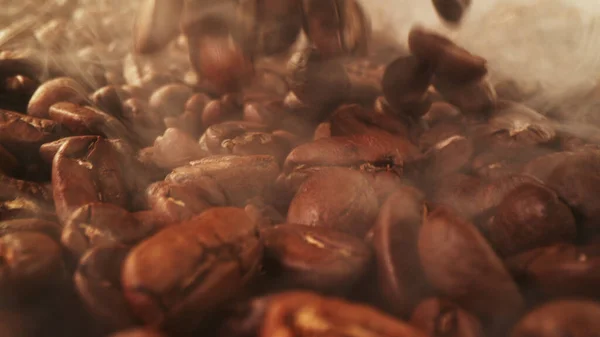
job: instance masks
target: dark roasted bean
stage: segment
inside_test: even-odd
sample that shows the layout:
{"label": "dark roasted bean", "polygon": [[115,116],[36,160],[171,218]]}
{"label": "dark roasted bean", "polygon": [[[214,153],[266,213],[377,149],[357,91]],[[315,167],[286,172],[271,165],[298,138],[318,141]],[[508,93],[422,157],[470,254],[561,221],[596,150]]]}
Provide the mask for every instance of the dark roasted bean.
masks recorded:
{"label": "dark roasted bean", "polygon": [[480,317],[487,328],[495,334],[507,329],[524,308],[524,303],[517,287],[499,258],[473,225],[458,216],[448,208],[440,207],[427,215],[419,235],[418,244],[420,259],[427,279],[440,293],[454,301],[459,305]]}
{"label": "dark roasted bean", "polygon": [[409,315],[419,302],[432,291],[426,280],[419,259],[417,244],[418,235],[427,212],[423,193],[412,187],[400,187],[391,194],[381,208],[373,229],[373,243],[377,260],[378,278],[382,300],[386,301],[386,306],[396,314],[405,316]]}
{"label": "dark roasted bean", "polygon": [[[215,308],[239,293],[244,285],[251,281],[258,271],[262,254],[262,247],[258,239],[256,227],[242,209],[228,208],[213,208],[188,221],[164,230],[135,247],[124,262],[122,280],[126,297],[136,315],[146,323],[157,324],[173,329],[184,329],[178,324],[185,323],[195,326]],[[161,252],[159,260],[155,254],[157,250]]]}
{"label": "dark roasted bean", "polygon": [[289,208],[287,218],[288,223],[304,224],[311,226],[332,228],[362,238],[372,226],[377,215],[378,203],[376,194],[366,178],[359,172],[345,168],[338,168],[316,173],[310,176],[300,187]]}

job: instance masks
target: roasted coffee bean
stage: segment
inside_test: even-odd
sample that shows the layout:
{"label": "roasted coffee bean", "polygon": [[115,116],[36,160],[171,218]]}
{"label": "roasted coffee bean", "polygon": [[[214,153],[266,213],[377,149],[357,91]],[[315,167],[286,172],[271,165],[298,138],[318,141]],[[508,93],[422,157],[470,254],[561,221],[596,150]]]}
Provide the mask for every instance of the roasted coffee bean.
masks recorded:
{"label": "roasted coffee bean", "polygon": [[387,101],[399,113],[405,114],[413,118],[417,118],[424,114],[429,110],[428,106],[420,110],[410,109],[418,103],[426,99],[426,94],[432,78],[433,73],[431,64],[420,60],[414,56],[410,56],[400,57],[388,65],[382,79],[382,84],[383,92]]}
{"label": "roasted coffee bean", "polygon": [[246,92],[267,95],[271,95],[279,97],[283,97],[289,90],[288,84],[285,78],[285,72],[283,71],[272,70],[267,68],[257,68],[256,73],[250,85],[246,88]]}
{"label": "roasted coffee bean", "polygon": [[164,48],[179,32],[179,20],[184,7],[184,0],[178,0],[174,1],[166,0],[146,0],[142,2],[141,7],[136,19],[133,32],[134,46],[135,51],[139,53],[152,53]]}
{"label": "roasted coffee bean", "polygon": [[44,118],[48,118],[50,107],[56,103],[61,102],[70,102],[76,104],[80,104],[85,103],[87,99],[87,95],[84,88],[77,82],[71,78],[61,77],[46,82],[39,86],[31,98],[26,112],[33,117]]}
{"label": "roasted coffee bean", "polygon": [[450,208],[438,207],[426,217],[419,235],[418,248],[421,262],[427,279],[440,293],[467,310],[478,316],[489,331],[499,334],[510,326],[524,308],[524,302],[515,283],[499,258],[474,226],[457,215]]}
{"label": "roasted coffee bean", "polygon": [[357,104],[341,105],[330,117],[330,136],[347,136],[357,134],[365,134],[381,132],[382,130],[401,137],[408,137],[409,133],[407,125],[400,119],[395,118],[391,115],[381,114],[367,110]]}
{"label": "roasted coffee bean", "polygon": [[63,136],[68,135],[61,125],[53,121],[29,116],[5,110],[0,110],[0,144],[9,152],[19,160],[26,163],[30,163],[37,160],[37,152],[40,146],[44,143],[53,141]]}
{"label": "roasted coffee bean", "polygon": [[241,119],[243,106],[238,95],[224,95],[218,100],[214,100],[207,103],[202,113],[202,125],[207,128],[212,125],[227,121]]}
{"label": "roasted coffee bean", "polygon": [[200,159],[208,155],[194,139],[188,134],[180,130],[172,128],[168,128],[162,136],[156,137],[153,147],[153,161],[158,167],[166,169],[173,169],[177,167],[185,165],[192,161]]}
{"label": "roasted coffee bean", "polygon": [[224,142],[226,141],[250,132],[267,132],[267,126],[259,123],[240,121],[230,121],[213,125],[207,128],[207,129],[201,138],[199,142],[201,146],[204,150],[217,155],[223,151],[222,147]]}
{"label": "roasted coffee bean", "polygon": [[91,99],[97,108],[101,110],[106,112],[116,118],[120,119],[124,119],[123,112],[123,102],[133,97],[131,93],[127,91],[120,86],[116,85],[110,85],[101,88],[96,91],[92,94]]}
{"label": "roasted coffee bean", "polygon": [[51,185],[42,184],[30,181],[14,179],[0,174],[0,200],[7,200],[21,197],[26,198],[50,205],[53,203],[52,196],[52,189]]}
{"label": "roasted coffee bean", "polygon": [[163,117],[171,117],[181,115],[185,108],[186,103],[193,94],[193,91],[188,86],[181,84],[170,84],[165,86],[164,86],[155,91],[149,99],[149,107],[158,115]]}
{"label": "roasted coffee bean", "polygon": [[224,155],[218,155],[205,158],[175,169],[169,174],[165,180],[172,183],[204,186],[207,181],[216,185],[223,194],[228,205],[239,207],[244,207],[251,198],[259,196],[264,197],[267,202],[273,199],[273,184],[279,172],[279,167],[274,157],[263,155],[242,156]]}
{"label": "roasted coffee bean", "polygon": [[[472,82],[479,82],[487,73],[487,61],[480,57],[472,54],[460,47],[450,40],[443,36],[420,27],[415,27],[409,32],[408,43],[411,52],[417,57],[433,65],[436,77],[445,82],[453,83],[454,85]],[[489,87],[492,92],[494,87]]]}
{"label": "roasted coffee bean", "polygon": [[482,327],[478,319],[452,302],[439,298],[430,298],[421,302],[412,314],[410,321],[412,325],[420,329],[430,336],[435,337],[484,337],[485,335]]}
{"label": "roasted coffee bean", "polygon": [[459,23],[461,20],[465,11],[468,9],[471,4],[471,0],[432,0],[435,9],[440,18],[448,22],[455,24]]}
{"label": "roasted coffee bean", "polygon": [[[480,146],[475,150],[483,151],[473,158],[470,165],[471,171],[476,175],[483,178],[492,179],[496,179],[508,175],[512,175],[520,173],[529,174],[523,170],[529,161],[533,161],[538,157],[542,157],[553,152],[549,147],[537,146],[517,145],[513,141],[506,142],[502,141],[495,144],[498,146],[491,146],[487,151],[476,139],[473,143]],[[541,180],[538,176],[531,174],[533,176]]]}
{"label": "roasted coffee bean", "polygon": [[292,150],[286,159],[284,166],[284,172],[289,173],[299,166],[307,167],[322,166],[359,166],[365,163],[379,164],[384,167],[390,167],[391,171],[397,169],[401,172],[404,165],[414,160],[418,155],[418,149],[403,137],[397,137],[384,132],[379,132],[375,134],[322,138],[313,142],[301,145]]}
{"label": "roasted coffee bean", "polygon": [[129,202],[129,197],[123,181],[123,175],[120,165],[121,161],[118,153],[108,141],[99,137],[72,137],[60,148],[54,158],[52,168],[52,178],[53,192],[57,215],[64,224],[74,210],[84,205],[95,202],[107,202],[126,208]]}
{"label": "roasted coffee bean", "polygon": [[556,167],[565,162],[580,155],[573,152],[556,152],[543,155],[535,158],[529,161],[522,169],[522,174],[530,175],[540,180],[540,181],[547,182],[550,176]]}
{"label": "roasted coffee bean", "polygon": [[495,109],[497,96],[487,77],[480,80],[467,82],[463,84],[457,84],[439,79],[434,80],[434,85],[437,90],[447,101],[460,109],[464,114],[479,118],[488,116]]}
{"label": "roasted coffee bean", "polygon": [[464,174],[460,173],[446,177],[433,186],[425,186],[433,190],[429,193],[432,202],[451,207],[462,216],[469,220],[478,222],[479,218],[487,216],[489,212],[499,205],[507,194],[522,184],[527,183],[539,184],[538,180],[530,176],[516,174],[504,176],[493,180],[488,180]]}
{"label": "roasted coffee bean", "polygon": [[345,168],[336,168],[336,169],[316,173],[304,181],[291,203],[288,211],[287,222],[311,226],[332,228],[362,238],[372,226],[377,215],[378,203],[375,191],[370,185],[368,180],[359,172]]}
{"label": "roasted coffee bean", "polygon": [[47,235],[59,243],[62,227],[58,223],[37,218],[23,218],[25,219],[20,219],[1,221],[0,224],[0,236],[2,236],[13,233],[24,232],[38,232]]}
{"label": "roasted coffee bean", "polygon": [[55,286],[66,280],[66,270],[62,259],[60,247],[54,240],[44,234],[33,232],[18,232],[0,236],[0,254],[3,262],[0,268],[0,291],[5,299],[14,296],[21,298],[33,295],[46,290],[50,287]]}
{"label": "roasted coffee bean", "polygon": [[249,54],[256,55],[269,55],[283,52],[290,48],[297,38],[302,28],[302,7],[300,1],[292,0],[280,1],[258,0],[243,0],[238,2],[236,12],[237,27],[236,32],[237,39],[241,41]]}
{"label": "roasted coffee bean", "polygon": [[314,293],[308,292],[295,291],[273,295],[267,305],[258,336],[265,337],[280,333],[287,335],[303,334],[308,335],[325,335],[338,336],[357,333],[356,331],[366,334],[375,336],[398,337],[402,336],[411,337],[421,337],[426,336],[423,332],[378,310],[368,306],[353,303],[340,299],[320,296]]}
{"label": "roasted coffee bean", "polygon": [[413,187],[403,186],[395,190],[383,204],[373,228],[373,236],[372,240],[377,260],[378,279],[380,286],[381,297],[385,302],[387,307],[396,314],[404,316],[409,315],[419,302],[432,291],[430,286],[425,278],[419,259],[417,244],[418,235],[427,212],[423,193]]}
{"label": "roasted coffee bean", "polygon": [[134,326],[136,321],[131,313],[122,291],[121,282],[121,266],[129,251],[126,247],[115,245],[102,245],[89,250],[81,259],[74,276],[74,281],[76,290],[79,296],[86,307],[101,324],[105,325],[107,330],[113,331],[128,328]]}
{"label": "roasted coffee bean", "polygon": [[568,335],[572,336],[589,337],[595,336],[600,329],[600,307],[596,302],[581,300],[562,300],[548,303],[537,308],[526,315],[514,328],[510,336],[515,337],[535,336],[536,337],[556,337]]}
{"label": "roasted coffee bean", "polygon": [[487,222],[482,225],[482,229],[494,249],[502,256],[509,256],[526,250],[562,242],[573,242],[577,235],[577,230],[574,217],[568,206],[559,199],[556,193],[540,184],[526,183],[520,185],[507,194]]}
{"label": "roasted coffee bean", "polygon": [[226,200],[218,185],[217,185],[207,177],[198,181],[193,185],[185,185],[163,182],[158,182],[149,186],[146,192],[148,200],[148,204],[155,213],[167,219],[169,223],[175,223],[186,220],[214,206],[226,206]]}
{"label": "roasted coffee bean", "polygon": [[206,105],[210,102],[210,98],[206,94],[198,93],[190,97],[187,101],[184,108],[183,114],[176,117],[167,117],[164,119],[164,123],[167,128],[177,128],[188,133],[194,137],[199,137],[204,128],[202,121],[202,115]]}
{"label": "roasted coffee bean", "polygon": [[282,224],[261,231],[261,237],[264,241],[267,273],[269,273],[269,263],[273,270],[276,284],[280,286],[282,281],[284,287],[312,289],[316,291],[341,294],[348,290],[353,284],[365,271],[370,260],[371,252],[361,239],[327,228],[292,224]]}
{"label": "roasted coffee bean", "polygon": [[167,336],[160,332],[156,330],[148,328],[134,328],[136,329],[131,329],[118,332],[111,335],[110,337],[167,337]]}
{"label": "roasted coffee bean", "polygon": [[117,206],[105,203],[91,203],[74,210],[66,222],[61,235],[61,242],[77,260],[90,248],[104,244],[115,244],[132,245],[152,234],[154,228],[145,227],[128,211]]}
{"label": "roasted coffee bean", "polygon": [[73,103],[65,102],[60,102],[51,106],[49,110],[50,117],[55,121],[65,125],[68,130],[77,135],[90,135],[88,134],[99,135],[108,138],[127,138],[129,133],[125,126],[116,118],[94,108],[81,106]]}
{"label": "roasted coffee bean", "polygon": [[194,69],[206,80],[210,82],[220,92],[236,92],[249,83],[254,73],[254,66],[252,61],[245,53],[242,47],[231,39],[231,30],[227,23],[223,18],[213,15],[207,15],[194,25],[187,34],[190,54],[190,60]]}
{"label": "roasted coffee bean", "polygon": [[328,0],[324,1],[314,0],[302,0],[302,5],[304,13],[304,30],[310,40],[325,58],[330,58],[343,55],[362,55],[366,54],[368,45],[371,35],[371,24],[364,12],[360,3],[354,0]]}
{"label": "roasted coffee bean", "polygon": [[[319,50],[312,47],[307,47],[293,54],[288,62],[288,82],[291,90],[297,98],[306,103],[320,107],[338,102],[345,97],[350,87],[350,82],[347,73],[342,64],[339,60],[326,58]],[[322,1],[318,3],[329,3],[332,1]],[[320,116],[306,116],[315,118]]]}
{"label": "roasted coffee bean", "polygon": [[257,197],[250,200],[244,208],[247,215],[261,228],[266,227],[270,227],[279,224],[285,223],[285,217],[275,208],[271,205],[266,203],[261,197]]}
{"label": "roasted coffee bean", "polygon": [[243,116],[244,121],[262,124],[271,128],[275,128],[280,126],[284,123],[283,119],[287,118],[288,113],[285,109],[283,101],[278,99],[265,101],[258,99],[244,103]]}
{"label": "roasted coffee bean", "polygon": [[13,198],[9,198],[0,202],[0,221],[8,220],[30,218],[38,218],[51,221],[57,221],[57,216],[51,206],[44,202],[27,197],[15,197]]}
{"label": "roasted coffee bean", "polygon": [[[262,254],[262,247],[257,235],[257,229],[242,209],[228,208],[213,208],[181,224],[165,229],[134,248],[124,262],[122,280],[126,298],[136,315],[146,323],[161,325],[171,329],[184,328],[181,324],[195,325],[214,309],[234,297],[247,284],[252,281],[258,271]],[[156,250],[161,252],[161,259],[156,259]]]}
{"label": "roasted coffee bean", "polygon": [[426,151],[418,164],[421,169],[419,173],[424,181],[439,181],[447,176],[458,172],[465,168],[473,155],[474,150],[474,146],[471,140],[461,135],[454,135],[437,143]]}
{"label": "roasted coffee bean", "polygon": [[551,188],[557,192],[559,197],[569,205],[578,219],[581,227],[580,235],[584,237],[598,233],[598,221],[600,214],[600,208],[598,204],[594,202],[593,194],[594,196],[600,188],[600,178],[597,174],[600,161],[600,153],[595,151],[581,152],[557,165],[548,178],[546,183]]}
{"label": "roasted coffee bean", "polygon": [[596,299],[600,297],[600,290],[595,286],[600,278],[600,250],[598,245],[578,246],[564,243],[533,249],[505,259],[506,266],[531,301],[535,302],[568,297],[584,297]]}
{"label": "roasted coffee bean", "polygon": [[278,163],[283,163],[289,151],[289,144],[284,140],[268,133],[260,132],[249,132],[231,139],[225,140],[221,145],[221,149],[220,154],[247,155],[270,155],[277,159]]}

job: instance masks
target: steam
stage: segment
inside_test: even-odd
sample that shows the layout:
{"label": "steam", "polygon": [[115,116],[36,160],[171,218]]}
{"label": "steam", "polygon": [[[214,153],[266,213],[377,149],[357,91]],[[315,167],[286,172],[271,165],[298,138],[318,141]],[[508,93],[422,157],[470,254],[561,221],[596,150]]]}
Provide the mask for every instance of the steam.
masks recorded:
{"label": "steam", "polygon": [[559,0],[474,0],[460,27],[452,27],[440,21],[430,1],[404,0],[361,1],[372,18],[374,29],[384,29],[393,31],[401,43],[405,43],[409,29],[414,25],[421,25],[444,34],[473,53],[483,56],[489,61],[491,79],[494,85],[511,79],[524,91],[530,95],[525,103],[543,114],[551,114],[562,119],[600,125],[600,119],[595,111],[600,104],[600,9],[596,2]]}

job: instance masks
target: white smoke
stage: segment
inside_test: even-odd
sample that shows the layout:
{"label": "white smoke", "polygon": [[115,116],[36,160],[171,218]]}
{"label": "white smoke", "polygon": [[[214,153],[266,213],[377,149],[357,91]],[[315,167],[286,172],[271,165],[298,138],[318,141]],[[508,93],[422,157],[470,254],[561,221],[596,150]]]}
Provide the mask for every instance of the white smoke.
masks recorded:
{"label": "white smoke", "polygon": [[513,79],[522,87],[536,89],[535,93],[527,103],[542,113],[557,113],[572,120],[600,122],[596,109],[600,103],[600,4],[596,1],[580,0],[576,1],[562,0],[472,0],[472,4],[460,27],[452,27],[441,22],[434,10],[431,0],[362,0],[363,4],[372,18],[374,28],[392,29],[400,42],[405,43],[409,29],[414,25],[418,24],[442,33],[470,51],[488,59],[492,81],[497,83],[502,80]]}

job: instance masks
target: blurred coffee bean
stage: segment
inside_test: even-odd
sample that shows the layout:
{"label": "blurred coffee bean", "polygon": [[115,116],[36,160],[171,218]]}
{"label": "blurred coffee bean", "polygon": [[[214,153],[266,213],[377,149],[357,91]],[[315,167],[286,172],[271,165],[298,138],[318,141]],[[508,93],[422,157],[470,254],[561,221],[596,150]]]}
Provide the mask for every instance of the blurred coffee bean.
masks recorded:
{"label": "blurred coffee bean", "polygon": [[54,158],[52,168],[52,178],[53,192],[57,215],[64,225],[74,210],[84,205],[95,202],[105,202],[126,208],[129,202],[129,197],[123,181],[123,172],[120,166],[121,162],[117,151],[105,139],[98,137],[72,137],[60,148]]}
{"label": "blurred coffee bean", "polygon": [[263,124],[274,129],[284,123],[282,120],[288,117],[283,103],[284,102],[278,99],[274,100],[262,100],[259,99],[255,100],[249,101],[244,104],[243,115],[243,120],[245,121]]}
{"label": "blurred coffee bean", "polygon": [[287,93],[289,89],[288,84],[285,78],[285,74],[282,70],[281,72],[267,69],[257,69],[254,77],[248,88],[245,90],[248,92],[254,92],[281,97]]}
{"label": "blurred coffee bean", "polygon": [[366,54],[368,45],[371,35],[371,23],[364,12],[360,3],[354,0],[327,0],[323,1],[317,0],[302,0],[302,6],[304,13],[304,30],[310,40],[325,58],[331,58],[344,55],[362,55]]}
{"label": "blurred coffee bean", "polygon": [[190,56],[190,60],[194,69],[206,80],[216,87],[217,90],[222,93],[239,91],[243,86],[248,84],[254,74],[254,66],[252,61],[245,53],[242,47],[235,42],[231,37],[231,31],[227,22],[221,17],[213,15],[207,15],[197,22],[187,33]]}
{"label": "blurred coffee bean", "polygon": [[[329,59],[322,54],[318,49],[311,47],[307,47],[293,54],[290,59],[287,66],[288,72],[288,81],[290,89],[300,100],[319,107],[335,103],[344,98],[350,87],[349,79],[345,69],[340,61],[336,59]],[[332,2],[328,0],[318,2],[325,4]],[[307,116],[305,118],[318,118],[321,116]]]}
{"label": "blurred coffee bean", "polygon": [[154,228],[145,227],[135,219],[133,215],[126,210],[120,207],[106,203],[90,203],[79,208],[73,211],[65,223],[61,237],[61,242],[77,261],[88,250],[94,247],[105,244],[115,244],[132,245],[152,234]]}
{"label": "blurred coffee bean", "polygon": [[457,45],[449,39],[434,32],[425,29],[421,27],[415,27],[409,32],[408,43],[411,52],[417,57],[433,65],[435,75],[440,80],[454,84],[454,85],[472,82],[479,82],[487,73],[487,61],[481,57],[472,54]]}
{"label": "blurred coffee bean", "polygon": [[52,186],[31,181],[21,180],[8,177],[9,176],[0,175],[0,200],[6,200],[21,197],[37,201],[41,203],[51,205],[53,204],[52,193]]}
{"label": "blurred coffee bean", "polygon": [[322,138],[327,138],[331,137],[331,122],[327,121],[319,124],[316,128],[314,132],[313,140],[316,141]]}
{"label": "blurred coffee bean", "polygon": [[547,182],[554,169],[563,163],[579,155],[573,152],[556,152],[543,155],[535,158],[531,160],[523,167],[522,172],[523,174],[530,175],[540,180],[540,181]]}
{"label": "blurred coffee bean", "polygon": [[19,163],[17,159],[9,152],[3,147],[0,144],[0,173],[4,173],[9,174],[13,173],[16,168],[18,167]]}
{"label": "blurred coffee bean", "polygon": [[44,143],[54,141],[61,137],[67,136],[68,132],[59,124],[51,120],[33,117],[5,110],[0,110],[0,145],[2,146],[19,161],[21,165],[39,162],[38,148]]}
{"label": "blurred coffee bean", "polygon": [[[485,142],[474,141],[473,143],[479,146],[478,150],[483,151],[472,159],[470,167],[473,173],[480,177],[490,179],[496,179],[504,176],[518,174],[518,173],[529,174],[523,170],[529,161],[534,162],[535,158],[542,157],[552,153],[552,149],[548,147],[520,145],[511,141],[507,142],[503,141],[497,142],[497,146],[490,146],[487,150],[480,144]],[[533,176],[540,179],[537,175],[531,174]]]}
{"label": "blurred coffee bean", "polygon": [[17,196],[0,201],[0,221],[30,218],[37,218],[52,221],[58,221],[56,214],[53,209],[49,204],[30,197]]}
{"label": "blurred coffee bean", "polygon": [[58,223],[38,218],[23,218],[25,219],[20,219],[1,221],[0,224],[0,236],[13,233],[24,232],[38,232],[47,235],[59,243],[62,227]]}
{"label": "blurred coffee bean", "polygon": [[437,143],[426,151],[418,164],[420,167],[420,178],[430,182],[442,180],[447,176],[458,172],[465,168],[473,155],[474,149],[473,141],[461,135],[453,135]]}
{"label": "blurred coffee bean", "polygon": [[548,303],[529,312],[514,328],[510,336],[515,337],[535,336],[536,337],[556,337],[568,335],[572,336],[589,337],[594,336],[600,329],[600,307],[596,302],[581,300],[562,300]]}
{"label": "blurred coffee bean", "polygon": [[278,333],[293,335],[301,333],[308,334],[338,335],[343,334],[354,334],[357,330],[364,334],[371,335],[401,336],[412,337],[425,337],[424,333],[408,324],[371,307],[361,304],[354,303],[341,299],[320,296],[315,293],[299,291],[292,291],[274,295],[268,300],[258,337],[266,337]]}
{"label": "blurred coffee bean", "polygon": [[336,109],[330,118],[330,136],[346,136],[358,134],[364,134],[377,133],[383,131],[402,137],[408,137],[408,127],[401,119],[397,119],[390,115],[380,114],[367,110],[356,104],[342,105]]}
{"label": "blurred coffee bean", "polygon": [[157,182],[149,186],[146,192],[148,204],[154,212],[168,220],[169,223],[175,223],[183,221],[212,207],[219,206],[226,206],[226,201],[225,197],[216,184],[208,178],[204,179],[200,179],[195,185],[183,185],[165,182]]}
{"label": "blurred coffee bean", "polygon": [[34,232],[17,232],[0,237],[0,253],[3,262],[0,268],[0,290],[4,299],[13,296],[20,298],[37,295],[41,291],[47,291],[49,286],[55,286],[66,280],[66,272],[59,245],[49,237],[43,234]]}
{"label": "blurred coffee bean", "polygon": [[187,100],[193,95],[193,91],[187,86],[182,84],[171,84],[164,86],[155,91],[149,99],[149,108],[154,111],[158,115],[163,117],[174,117],[182,114],[184,110]]}
{"label": "blurred coffee bean", "polygon": [[184,6],[184,0],[146,0],[141,3],[141,6],[136,18],[133,31],[134,50],[139,53],[152,53],[164,48],[179,32],[179,22]]}
{"label": "blurred coffee bean", "polygon": [[414,56],[410,56],[400,57],[388,65],[384,74],[382,81],[383,92],[387,101],[398,113],[405,114],[413,118],[417,118],[426,113],[430,108],[419,110],[410,109],[412,106],[424,100],[432,77],[432,66],[428,63],[420,60]]}
{"label": "blurred coffee bean", "polygon": [[444,102],[434,102],[429,109],[426,114],[422,116],[422,119],[425,120],[430,127],[433,127],[440,124],[449,123],[459,123],[463,120],[463,116],[458,108],[448,103]]}
{"label": "blurred coffee bean", "polygon": [[243,103],[237,95],[223,95],[220,99],[211,101],[206,104],[202,114],[202,125],[207,128],[214,124],[216,124],[227,121],[241,119],[243,106]]}
{"label": "blurred coffee bean", "polygon": [[291,151],[286,160],[283,168],[285,172],[289,173],[299,166],[309,167],[320,166],[359,166],[366,163],[371,163],[377,166],[388,167],[392,170],[397,170],[402,173],[403,166],[414,160],[418,154],[418,149],[403,137],[398,137],[379,131],[377,134],[322,138],[316,141],[298,146]]}
{"label": "blurred coffee bean", "polygon": [[87,99],[87,95],[83,87],[73,79],[65,77],[60,77],[46,82],[39,86],[29,101],[27,112],[30,116],[41,118],[48,118],[50,107],[56,103],[61,102],[70,102],[76,104],[80,104],[85,103]]}
{"label": "blurred coffee bean", "polygon": [[91,97],[92,102],[102,111],[106,112],[114,117],[119,119],[123,119],[123,102],[133,97],[131,94],[121,87],[116,85],[110,85],[101,88],[94,92]]}
{"label": "blurred coffee bean", "polygon": [[341,294],[348,290],[353,284],[365,271],[372,253],[362,241],[354,237],[328,228],[291,224],[282,224],[261,231],[261,237],[264,241],[267,273],[273,272],[274,281],[277,286],[311,289],[320,292]]}
{"label": "blurred coffee bean", "polygon": [[266,227],[268,228],[275,225],[285,223],[285,217],[275,208],[271,205],[267,203],[260,197],[257,197],[250,200],[244,208],[247,215],[261,228]]}
{"label": "blurred coffee bean", "polygon": [[427,215],[419,235],[418,244],[420,259],[427,279],[440,293],[480,318],[486,328],[494,334],[499,333],[510,327],[512,322],[519,317],[520,311],[524,310],[524,303],[519,290],[499,258],[473,225],[458,216],[448,208],[440,207]]}
{"label": "blurred coffee bean", "polygon": [[236,19],[237,25],[235,34],[249,54],[258,56],[275,54],[283,52],[290,48],[297,38],[302,28],[302,7],[300,1],[292,0],[281,1],[257,0],[243,0],[238,2],[236,10]]}
{"label": "blurred coffee bean", "polygon": [[65,102],[60,102],[50,106],[49,115],[53,120],[62,124],[75,135],[85,135],[90,134],[99,135],[108,138],[127,138],[129,133],[125,126],[116,118],[99,110],[89,107],[81,106],[73,103]]}
{"label": "blurred coffee bean", "polygon": [[428,335],[434,337],[484,337],[485,335],[482,327],[478,319],[452,302],[439,298],[427,298],[419,304],[412,314],[410,321],[412,325],[420,329]]}
{"label": "blurred coffee bean", "polygon": [[166,177],[165,181],[173,183],[204,186],[206,179],[217,185],[225,197],[229,206],[244,207],[250,198],[260,196],[269,202],[273,197],[273,184],[279,172],[279,167],[274,157],[265,155],[236,156],[232,155],[218,155],[204,158],[175,169]]}
{"label": "blurred coffee bean", "polygon": [[198,93],[193,95],[187,100],[182,114],[175,117],[168,117],[163,120],[167,128],[177,128],[188,133],[195,138],[200,136],[204,128],[202,121],[202,115],[206,105],[210,102],[210,98],[205,93]]}
{"label": "blurred coffee bean", "polygon": [[67,21],[63,19],[59,18],[55,18],[45,23],[35,30],[34,35],[35,37],[43,48],[52,51],[61,52],[66,45],[67,40],[65,32],[67,28]]}
{"label": "blurred coffee bean", "polygon": [[[251,281],[258,271],[262,254],[262,247],[257,235],[257,229],[242,209],[228,208],[213,208],[181,224],[165,229],[134,248],[124,262],[122,279],[126,298],[135,314],[146,323],[164,326],[174,330],[187,328],[181,324],[196,325],[215,308],[231,299]],[[158,260],[155,253],[158,249],[161,253]]]}
{"label": "blurred coffee bean", "polygon": [[0,83],[0,96],[2,99],[2,107],[6,109],[12,110],[23,113],[26,113],[28,103],[36,89],[38,88],[40,82],[21,75],[5,78]]}
{"label": "blurred coffee bean", "polygon": [[377,215],[378,203],[375,192],[365,177],[360,173],[350,169],[342,168],[316,173],[304,181],[290,205],[287,217],[287,222],[318,227],[327,227],[363,238],[373,224]]}
{"label": "blurred coffee bean", "polygon": [[468,9],[471,4],[471,0],[432,0],[435,9],[439,17],[446,21],[454,24],[458,24],[461,20],[465,11]]}
{"label": "blurred coffee bean", "polygon": [[562,242],[573,242],[577,236],[577,230],[574,217],[568,206],[559,199],[555,192],[539,184],[525,183],[520,185],[507,194],[493,212],[492,216],[482,226],[483,233],[488,239],[492,247],[502,256],[509,256],[526,250]]}
{"label": "blurred coffee bean", "polygon": [[99,322],[104,325],[106,330],[112,331],[119,330],[134,326],[136,321],[130,312],[128,305],[124,297],[121,286],[121,267],[130,249],[116,245],[102,245],[95,248],[88,250],[86,254],[81,258],[74,276],[75,288],[79,296],[86,307]]}
{"label": "blurred coffee bean", "polygon": [[168,128],[162,136],[156,137],[153,147],[153,161],[159,168],[171,169],[188,164],[192,161],[200,159],[208,155],[194,139],[188,134],[180,130],[172,128]]}
{"label": "blurred coffee bean", "polygon": [[403,316],[409,315],[419,302],[431,292],[431,288],[426,279],[420,263],[417,245],[417,241],[427,209],[423,193],[413,187],[403,186],[395,190],[384,203],[381,208],[373,229],[373,243],[377,260],[378,279],[380,286],[381,297],[385,302],[386,306],[395,314]]}
{"label": "blurred coffee bean", "polygon": [[446,81],[440,78],[434,79],[434,85],[438,92],[450,103],[457,107],[466,115],[480,118],[488,116],[494,109],[496,105],[496,94],[488,79],[486,78],[459,84]]}

